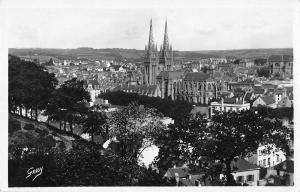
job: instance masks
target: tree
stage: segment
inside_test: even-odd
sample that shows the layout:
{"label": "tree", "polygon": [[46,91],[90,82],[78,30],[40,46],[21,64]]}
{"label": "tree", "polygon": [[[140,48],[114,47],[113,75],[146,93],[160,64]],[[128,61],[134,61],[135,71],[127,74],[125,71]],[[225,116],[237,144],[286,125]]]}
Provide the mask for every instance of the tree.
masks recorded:
{"label": "tree", "polygon": [[57,84],[57,80],[53,74],[49,74],[44,67],[37,65],[31,62],[24,61],[17,57],[9,55],[9,112],[14,113],[18,107],[20,115],[22,115],[22,108],[26,111],[25,115],[27,118],[27,111],[30,110],[31,112],[31,118],[33,118],[33,110],[35,113],[35,119],[37,119],[38,114],[38,110],[42,110],[45,109],[49,101],[51,94],[54,90]]}
{"label": "tree", "polygon": [[61,121],[67,122],[69,123],[70,127],[70,131],[73,132],[73,127],[74,123],[82,123],[84,118],[88,111],[88,103],[90,100],[90,96],[88,92],[83,88],[83,81],[78,81],[75,77],[73,79],[66,81],[53,93],[46,110],[45,114],[49,116],[50,119]]}
{"label": "tree", "polygon": [[238,65],[240,63],[240,59],[235,59],[233,63]]}
{"label": "tree", "polygon": [[188,127],[178,124],[176,126],[178,136],[165,138],[165,140],[172,140],[177,145],[169,146],[169,148],[176,148],[185,161],[206,167],[213,167],[216,163],[225,165],[223,172],[226,176],[226,185],[235,185],[232,175],[231,163],[237,158],[242,158],[255,152],[260,145],[274,144],[278,148],[284,150],[288,156],[289,154],[289,140],[293,138],[293,132],[286,127],[282,126],[280,121],[271,122],[267,120],[259,114],[257,114],[253,111],[243,111],[239,112],[228,112],[214,115],[211,120],[212,121],[207,123],[200,115],[190,119],[188,123]]}
{"label": "tree", "polygon": [[198,154],[190,154],[190,149],[189,142],[195,142],[199,143],[198,139],[199,137],[199,130],[205,126],[206,128],[207,120],[203,118],[203,115],[197,114],[195,117],[191,115],[187,118],[186,118],[181,121],[175,121],[175,124],[168,125],[168,129],[164,130],[162,134],[158,135],[155,139],[155,144],[160,147],[159,154],[156,159],[156,163],[159,169],[163,171],[167,171],[167,169],[181,162],[189,162],[193,159],[187,158],[189,155],[196,156],[193,158],[196,158]]}
{"label": "tree", "polygon": [[150,108],[146,108],[135,103],[132,103],[125,107],[124,107],[119,111],[113,112],[107,121],[108,129],[108,133],[110,138],[115,138],[119,141],[118,145],[118,149],[117,153],[124,157],[128,157],[133,160],[137,160],[140,153],[140,149],[148,147],[153,143],[153,138],[160,134],[165,127],[160,120],[161,120],[162,115],[155,110]]}
{"label": "tree", "polygon": [[94,141],[94,135],[96,134],[100,134],[103,138],[107,138],[107,134],[106,130],[104,130],[105,127],[104,126],[106,122],[107,118],[106,114],[104,110],[108,108],[107,107],[100,105],[95,105],[91,107],[88,112],[87,115],[86,120],[85,118],[83,126],[84,128],[84,133],[87,133],[91,134],[92,141]]}
{"label": "tree", "polygon": [[264,77],[269,78],[270,76],[270,71],[268,67],[265,67],[257,69],[257,73],[259,77]]}
{"label": "tree", "polygon": [[205,66],[201,68],[201,71],[204,71],[202,72],[207,73],[208,68],[209,67]]}
{"label": "tree", "polygon": [[142,95],[140,95],[136,93],[128,93],[120,91],[116,91],[112,92],[102,93],[99,98],[108,99],[111,104],[118,105],[126,106],[130,103],[133,102],[137,102],[137,103],[149,108],[154,108],[156,109],[165,116],[169,117],[175,120],[176,121],[180,121],[185,118],[189,116],[189,114],[192,109],[192,104],[186,101],[178,100],[163,99],[155,97],[150,97]]}
{"label": "tree", "polygon": [[[8,161],[9,181],[9,187],[34,187],[77,186],[149,186],[158,186],[175,185],[175,183],[166,179],[162,178],[162,175],[144,167],[139,166],[137,163],[125,157],[108,152],[106,152],[104,156],[98,148],[75,142],[69,151],[59,150],[57,148],[47,149],[32,153],[27,153],[18,156],[14,156]],[[37,168],[43,166],[43,173],[33,181],[32,177],[26,178],[28,169],[32,167]],[[11,152],[15,154],[14,148],[11,148]],[[38,145],[37,142],[34,146]],[[27,150],[30,151],[31,147]]]}

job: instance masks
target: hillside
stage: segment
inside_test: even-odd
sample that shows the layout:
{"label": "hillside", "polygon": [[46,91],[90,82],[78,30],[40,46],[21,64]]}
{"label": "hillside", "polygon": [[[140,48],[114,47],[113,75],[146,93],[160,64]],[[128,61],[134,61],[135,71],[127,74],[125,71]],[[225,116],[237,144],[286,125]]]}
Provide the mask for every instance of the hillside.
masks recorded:
{"label": "hillside", "polygon": [[[99,60],[115,60],[117,61],[126,60],[134,62],[139,62],[143,61],[144,50],[128,49],[121,49],[117,48],[109,49],[96,49],[92,48],[82,47],[83,48],[71,49],[47,49],[39,48],[19,49],[13,48],[9,49],[9,53],[18,56],[29,56],[33,58],[38,57],[43,60],[47,60],[50,57],[61,60],[67,59],[80,60],[78,59]],[[188,51],[174,51],[175,60],[179,60],[183,59],[185,60],[206,58],[213,57],[234,56],[239,58],[256,57],[265,57],[274,54],[293,54],[293,48],[279,48],[277,49],[248,49],[226,50]]]}

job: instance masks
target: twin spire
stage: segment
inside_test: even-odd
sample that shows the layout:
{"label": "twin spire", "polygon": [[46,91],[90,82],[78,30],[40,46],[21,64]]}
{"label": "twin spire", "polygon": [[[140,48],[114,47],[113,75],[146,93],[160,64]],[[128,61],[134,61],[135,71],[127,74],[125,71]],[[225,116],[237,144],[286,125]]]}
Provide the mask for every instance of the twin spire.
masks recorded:
{"label": "twin spire", "polygon": [[[167,19],[165,22],[165,27],[164,38],[162,47],[164,51],[165,50],[169,48],[168,32],[167,29]],[[152,20],[151,18],[150,23],[149,39],[148,45],[148,49],[154,48],[154,42],[153,33],[152,24]]]}

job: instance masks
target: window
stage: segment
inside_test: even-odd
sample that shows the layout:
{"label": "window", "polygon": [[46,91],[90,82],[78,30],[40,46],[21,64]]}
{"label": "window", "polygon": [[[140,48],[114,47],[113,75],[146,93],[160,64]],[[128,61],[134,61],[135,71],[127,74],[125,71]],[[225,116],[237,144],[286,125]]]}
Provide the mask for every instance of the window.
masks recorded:
{"label": "window", "polygon": [[276,162],[277,162],[281,161],[279,159],[279,154],[276,154]]}
{"label": "window", "polygon": [[270,166],[271,165],[270,158],[269,156],[268,161],[268,166]]}
{"label": "window", "polygon": [[247,181],[253,182],[254,180],[254,175],[248,175],[247,177]]}
{"label": "window", "polygon": [[244,177],[242,176],[238,176],[237,178],[237,182],[242,183],[244,182]]}
{"label": "window", "polygon": [[263,159],[263,166],[266,166],[266,159]]}

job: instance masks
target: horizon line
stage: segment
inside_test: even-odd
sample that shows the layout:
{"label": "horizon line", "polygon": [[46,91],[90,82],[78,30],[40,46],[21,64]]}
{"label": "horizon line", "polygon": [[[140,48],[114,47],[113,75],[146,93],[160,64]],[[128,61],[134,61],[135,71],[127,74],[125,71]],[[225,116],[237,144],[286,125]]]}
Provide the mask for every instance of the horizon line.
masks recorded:
{"label": "horizon line", "polygon": [[[249,50],[266,49],[295,49],[292,47],[279,47],[275,48],[243,48],[233,49],[235,48],[227,49],[211,49],[193,50],[180,50],[174,49],[173,52],[176,51],[180,51],[184,52],[184,51],[188,52],[203,51],[227,51],[244,50]],[[28,48],[20,47],[22,48],[11,47],[13,48],[8,48],[8,50],[11,49],[60,49],[64,50],[73,49],[80,49],[84,48],[93,49],[124,49],[131,50],[144,51],[144,49],[128,48],[101,48],[89,47],[85,47],[67,48],[53,48],[46,47],[48,48],[38,47],[32,47]]]}

